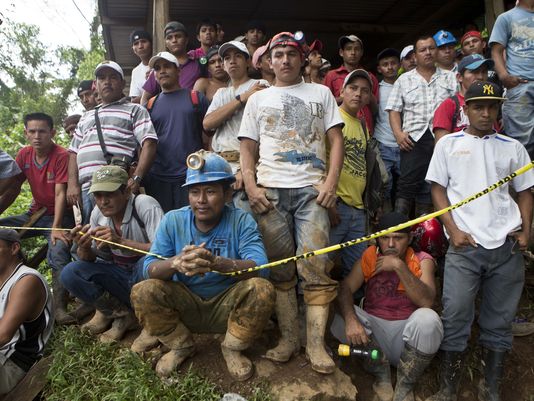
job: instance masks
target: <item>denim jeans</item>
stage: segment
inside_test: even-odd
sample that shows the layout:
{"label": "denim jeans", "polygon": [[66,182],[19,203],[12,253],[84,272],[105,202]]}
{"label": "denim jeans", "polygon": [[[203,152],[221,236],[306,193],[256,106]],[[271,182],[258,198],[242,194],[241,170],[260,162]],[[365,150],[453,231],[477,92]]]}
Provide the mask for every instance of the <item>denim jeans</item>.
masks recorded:
{"label": "denim jeans", "polygon": [[[336,206],[340,221],[338,225],[330,229],[330,245],[334,245],[343,242],[355,239],[366,235],[366,215],[365,210],[352,207],[339,200]],[[352,269],[355,263],[361,256],[367,247],[367,243],[366,242],[343,248],[335,253],[330,253],[331,258],[340,253],[343,266],[343,277],[346,277]]]}
{"label": "denim jeans", "polygon": [[147,194],[151,196],[157,200],[165,213],[171,210],[179,209],[189,204],[188,195],[188,189],[182,187],[185,181],[171,182],[163,181],[149,174],[143,181],[144,186]]}
{"label": "denim jeans", "polygon": [[[47,262],[54,270],[61,271],[65,265],[71,261],[70,247],[63,242],[58,240],[55,245],[52,244],[51,237],[51,231],[29,230],[24,234],[23,238],[30,238],[38,236],[42,236],[48,241]],[[12,216],[0,219],[0,225],[11,226],[22,226],[30,220],[31,215],[29,212],[21,215]],[[37,228],[49,228],[53,226],[54,215],[43,215],[33,226]],[[71,215],[68,215],[63,218],[62,228],[71,228],[75,225]]]}
{"label": "denim jeans", "polygon": [[388,183],[384,189],[385,193],[384,194],[384,199],[390,199],[392,194],[393,175],[399,178],[400,174],[400,149],[398,146],[394,147],[388,146],[383,144],[379,142],[379,148],[382,159],[383,160],[388,173]]}
{"label": "denim jeans", "polygon": [[534,157],[534,81],[530,81],[507,90],[506,95],[507,100],[503,103],[502,110],[502,116],[505,133],[520,142],[525,146],[532,160]]}
{"label": "denim jeans", "polygon": [[[267,188],[267,197],[275,207],[274,212],[257,216],[260,229],[267,249],[273,248],[268,242],[283,240],[291,246],[294,240],[297,255],[319,249],[328,246],[330,225],[327,210],[315,202],[319,191],[309,186],[302,188]],[[333,264],[326,254],[298,260],[296,269],[302,282],[305,303],[312,305],[324,305],[329,303],[337,296],[337,283],[328,276]],[[278,284],[285,281],[296,285],[295,271],[289,267],[279,267],[271,269],[271,279],[277,288],[284,288]],[[265,235],[265,230],[261,227],[268,227],[276,224],[278,233],[271,231],[270,235]],[[286,223],[280,225],[279,222]]]}
{"label": "denim jeans", "polygon": [[444,271],[443,300],[443,308],[442,317],[444,328],[444,339],[440,349],[447,351],[462,351],[466,348],[475,314],[475,300],[477,293],[481,290],[480,312],[478,322],[480,329],[479,343],[488,349],[497,350],[510,350],[512,343],[512,321],[515,315],[524,283],[524,263],[522,255],[518,253],[512,254],[513,242],[509,237],[503,245],[495,249],[485,249],[480,245],[476,248],[471,246],[460,248],[449,247],[446,255]]}
{"label": "denim jeans", "polygon": [[142,280],[143,257],[133,266],[131,270],[127,270],[112,263],[103,261],[99,258],[94,262],[83,261],[81,260],[70,263],[64,268],[61,274],[60,279],[66,289],[72,294],[86,303],[93,304],[106,291],[118,299],[124,304],[130,306],[130,294],[132,286],[136,283]]}

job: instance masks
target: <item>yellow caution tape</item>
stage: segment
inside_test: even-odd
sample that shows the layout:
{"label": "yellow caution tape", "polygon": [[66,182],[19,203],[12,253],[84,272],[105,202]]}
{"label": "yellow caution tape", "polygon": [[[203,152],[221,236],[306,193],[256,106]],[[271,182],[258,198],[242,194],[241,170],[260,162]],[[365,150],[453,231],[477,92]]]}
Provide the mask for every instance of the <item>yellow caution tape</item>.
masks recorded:
{"label": "yellow caution tape", "polygon": [[[233,272],[219,272],[215,270],[212,271],[224,275],[234,276],[257,271],[263,269],[276,267],[285,264],[289,262],[302,260],[332,252],[347,247],[362,243],[411,226],[441,215],[458,208],[479,198],[493,191],[534,167],[534,160],[520,168],[486,188],[454,204],[442,209],[406,222],[377,232],[366,236],[334,245],[276,261],[242,270]],[[94,240],[106,243],[113,246],[122,248],[143,254],[153,256],[162,260],[167,260],[168,258],[157,254],[145,251],[110,241],[99,237],[91,236]],[[54,231],[71,231],[71,229],[63,228],[23,227],[1,226],[0,224],[0,229],[31,230]],[[79,232],[83,235],[85,233]]]}

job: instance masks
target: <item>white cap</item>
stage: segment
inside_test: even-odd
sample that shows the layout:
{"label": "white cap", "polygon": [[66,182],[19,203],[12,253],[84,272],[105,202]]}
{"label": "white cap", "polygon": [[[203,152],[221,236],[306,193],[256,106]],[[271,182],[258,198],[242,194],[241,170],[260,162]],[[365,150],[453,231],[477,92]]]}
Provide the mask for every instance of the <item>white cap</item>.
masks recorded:
{"label": "white cap", "polygon": [[413,45],[409,45],[405,47],[404,47],[400,54],[400,60],[402,60],[408,56],[408,54],[414,51],[414,47]]}
{"label": "white cap", "polygon": [[175,64],[177,68],[181,68],[178,61],[174,55],[173,55],[169,52],[159,52],[158,54],[150,58],[149,63],[149,68],[153,68],[155,64],[158,60],[163,59],[171,63]]}
{"label": "white cap", "polygon": [[218,52],[222,59],[224,57],[224,53],[231,48],[234,48],[243,53],[248,57],[246,58],[250,58],[250,54],[246,46],[243,42],[236,41],[234,40],[235,41],[230,41],[225,43],[221,45]]}
{"label": "white cap", "polygon": [[113,61],[107,60],[106,60],[102,62],[96,67],[94,72],[95,76],[97,75],[99,71],[105,68],[110,68],[119,73],[122,79],[124,79],[124,74],[122,69],[119,64]]}

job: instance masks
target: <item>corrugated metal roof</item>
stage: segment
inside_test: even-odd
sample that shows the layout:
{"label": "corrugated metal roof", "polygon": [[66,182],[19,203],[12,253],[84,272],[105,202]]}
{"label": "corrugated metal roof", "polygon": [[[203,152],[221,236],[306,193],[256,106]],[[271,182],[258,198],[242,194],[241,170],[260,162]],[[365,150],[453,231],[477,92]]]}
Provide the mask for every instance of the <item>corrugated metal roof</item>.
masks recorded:
{"label": "corrugated metal roof", "polygon": [[[248,1],[236,0],[215,1],[211,0],[170,0],[170,18],[184,23],[190,31],[191,42],[195,42],[195,27],[197,22],[208,17],[223,24],[227,40],[242,34],[247,22],[253,19],[261,19],[265,24],[270,34],[286,30],[292,31],[301,30],[305,32],[308,41],[318,38],[324,42],[326,56],[331,58],[335,65],[337,61],[337,38],[343,34],[354,33],[364,41],[367,60],[371,61],[376,53],[384,47],[393,47],[402,48],[420,34],[434,32],[442,28],[460,31],[463,25],[484,13],[484,0],[385,0],[375,1],[353,0],[322,1],[314,0],[289,2],[285,0],[252,0]],[[109,56],[113,58],[128,71],[139,62],[131,51],[128,36],[133,29],[142,28],[152,31],[152,0],[99,0],[99,9],[104,29],[104,38]],[[196,43],[190,43],[190,47],[195,47]]]}

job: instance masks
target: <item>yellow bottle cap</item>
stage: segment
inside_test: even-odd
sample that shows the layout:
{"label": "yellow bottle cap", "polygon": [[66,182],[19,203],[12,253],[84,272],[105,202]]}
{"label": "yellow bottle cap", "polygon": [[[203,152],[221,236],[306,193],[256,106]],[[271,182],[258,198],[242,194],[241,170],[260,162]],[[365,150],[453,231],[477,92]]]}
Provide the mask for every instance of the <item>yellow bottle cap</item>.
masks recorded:
{"label": "yellow bottle cap", "polygon": [[339,344],[338,349],[338,355],[341,356],[350,356],[350,346],[345,344]]}

